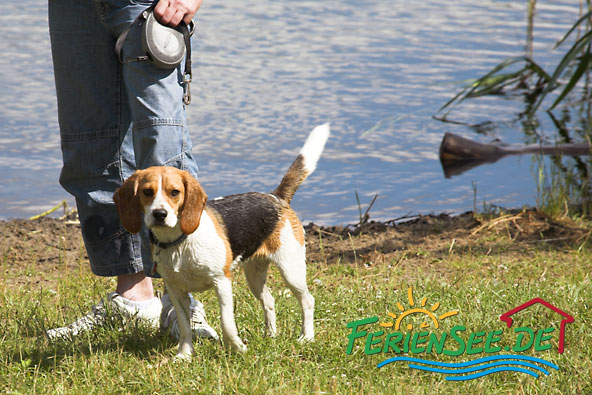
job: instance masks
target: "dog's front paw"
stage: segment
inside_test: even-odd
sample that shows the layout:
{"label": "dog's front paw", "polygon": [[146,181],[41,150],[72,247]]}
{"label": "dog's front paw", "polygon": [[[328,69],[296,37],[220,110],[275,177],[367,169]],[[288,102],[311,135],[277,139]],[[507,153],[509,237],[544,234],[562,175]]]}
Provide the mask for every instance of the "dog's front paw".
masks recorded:
{"label": "dog's front paw", "polygon": [[178,353],[174,356],[173,361],[174,363],[181,362],[190,362],[192,358],[192,355],[188,353]]}
{"label": "dog's front paw", "polygon": [[300,335],[297,341],[302,344],[305,343],[310,343],[314,341],[314,335]]}
{"label": "dog's front paw", "polygon": [[231,348],[232,350],[237,351],[241,353],[245,353],[247,350],[247,346],[243,343],[241,339],[237,337],[237,338],[225,343],[227,347]]}

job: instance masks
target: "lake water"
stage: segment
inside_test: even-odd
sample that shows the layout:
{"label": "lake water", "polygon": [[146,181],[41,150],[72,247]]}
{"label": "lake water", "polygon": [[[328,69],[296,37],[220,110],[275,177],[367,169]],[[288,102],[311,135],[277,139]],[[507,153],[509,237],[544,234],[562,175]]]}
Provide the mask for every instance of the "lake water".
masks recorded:
{"label": "lake water", "polygon": [[[333,133],[316,171],[294,197],[293,206],[305,222],[312,221],[323,224],[342,224],[358,222],[357,191],[364,208],[377,193],[378,197],[370,213],[373,219],[388,220],[409,214],[456,213],[473,209],[475,181],[478,207],[484,202],[512,208],[536,204],[538,162],[531,156],[505,158],[495,164],[482,166],[450,179],[445,179],[438,159],[438,148],[444,132],[452,132],[487,143],[495,138],[511,143],[530,141],[516,116],[525,107],[519,98],[490,97],[465,102],[450,115],[453,119],[471,124],[492,120],[484,135],[470,127],[441,122],[431,118],[443,104],[460,90],[460,82],[481,76],[506,57],[523,55],[526,41],[526,2],[522,1],[354,1],[348,0],[310,1],[262,0],[248,4],[235,0],[220,2],[206,0],[198,15],[198,33],[194,40],[194,65],[193,102],[188,108],[189,127],[200,168],[200,179],[210,197],[253,190],[268,191],[274,188],[302,145],[309,131],[318,124],[331,122]],[[26,217],[47,210],[69,196],[57,184],[61,163],[55,95],[47,23],[47,3],[39,0],[4,0],[0,20],[0,97],[0,219]],[[539,2],[535,23],[535,60],[551,71],[561,54],[549,50],[580,15],[577,1]],[[542,116],[537,130],[553,142],[556,131],[550,120]]]}

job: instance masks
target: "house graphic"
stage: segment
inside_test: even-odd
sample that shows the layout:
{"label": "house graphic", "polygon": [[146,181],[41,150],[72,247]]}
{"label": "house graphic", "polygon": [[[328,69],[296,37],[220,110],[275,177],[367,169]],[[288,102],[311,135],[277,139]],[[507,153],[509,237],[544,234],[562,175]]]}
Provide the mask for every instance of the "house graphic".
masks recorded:
{"label": "house graphic", "polygon": [[501,315],[500,318],[503,321],[507,323],[507,327],[509,328],[512,326],[513,320],[511,316],[518,312],[523,310],[537,303],[541,304],[546,307],[550,309],[554,312],[562,316],[563,318],[560,324],[559,343],[558,347],[558,351],[561,355],[564,351],[565,337],[565,325],[569,323],[574,322],[574,318],[556,307],[548,302],[540,298],[535,298]]}

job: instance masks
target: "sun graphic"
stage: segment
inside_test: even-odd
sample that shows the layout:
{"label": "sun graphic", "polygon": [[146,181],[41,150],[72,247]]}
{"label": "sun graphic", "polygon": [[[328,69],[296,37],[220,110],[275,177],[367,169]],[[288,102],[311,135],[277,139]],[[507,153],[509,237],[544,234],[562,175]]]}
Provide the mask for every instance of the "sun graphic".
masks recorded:
{"label": "sun graphic", "polygon": [[[440,305],[437,301],[429,310],[425,307],[427,302],[427,297],[425,297],[420,301],[421,308],[417,307],[405,310],[401,304],[397,301],[397,307],[402,313],[398,316],[393,313],[386,313],[391,317],[395,319],[395,330],[399,330],[402,320],[409,315],[417,313],[422,313],[428,316],[437,330],[439,327],[439,321],[458,314],[458,311],[449,311],[437,317],[436,312],[440,306]],[[408,300],[411,307],[415,306],[412,287],[409,287],[408,292]],[[381,327],[393,327],[393,322],[385,322],[380,324]],[[425,320],[420,326],[420,328],[424,328],[429,327],[429,320]],[[407,330],[413,330],[413,324],[408,324],[406,327]]]}

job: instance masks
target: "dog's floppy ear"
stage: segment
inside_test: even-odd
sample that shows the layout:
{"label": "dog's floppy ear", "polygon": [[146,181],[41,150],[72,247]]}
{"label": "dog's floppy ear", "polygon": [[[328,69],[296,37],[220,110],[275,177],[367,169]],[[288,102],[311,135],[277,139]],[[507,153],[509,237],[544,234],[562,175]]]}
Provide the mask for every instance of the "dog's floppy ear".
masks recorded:
{"label": "dog's floppy ear", "polygon": [[117,208],[121,223],[126,230],[131,233],[136,233],[140,232],[142,224],[141,214],[142,215],[139,198],[137,194],[138,186],[139,171],[136,171],[132,176],[128,178],[114,194],[113,199]]}
{"label": "dog's floppy ear", "polygon": [[203,210],[204,210],[207,199],[207,195],[197,180],[187,172],[183,171],[182,174],[183,181],[185,189],[184,197],[184,201],[179,214],[180,228],[183,233],[187,235],[193,233],[198,228]]}

